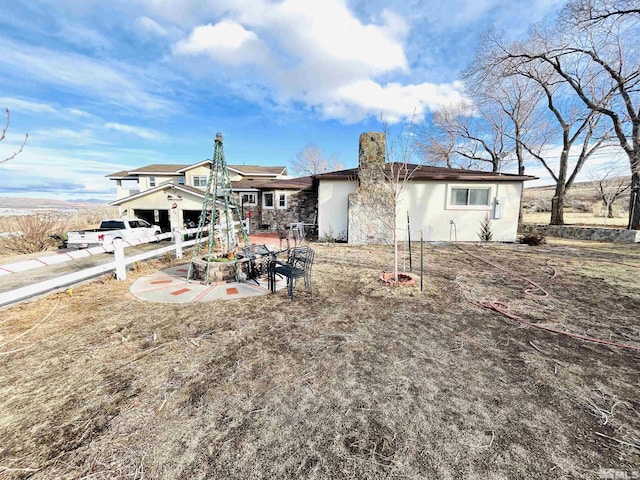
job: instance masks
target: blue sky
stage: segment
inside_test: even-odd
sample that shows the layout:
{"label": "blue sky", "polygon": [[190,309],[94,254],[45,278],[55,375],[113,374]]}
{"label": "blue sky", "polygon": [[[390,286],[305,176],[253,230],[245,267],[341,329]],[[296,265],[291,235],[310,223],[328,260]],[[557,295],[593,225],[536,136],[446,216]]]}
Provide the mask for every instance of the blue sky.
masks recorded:
{"label": "blue sky", "polygon": [[0,160],[15,151],[28,131],[30,139],[22,155],[0,165],[0,195],[66,199],[115,199],[115,187],[104,175],[153,163],[193,163],[211,157],[215,132],[223,132],[226,161],[237,164],[287,165],[309,142],[320,146],[327,155],[334,155],[347,167],[356,167],[360,132],[381,130],[381,114],[393,129],[415,113],[417,122],[429,122],[432,111],[465,97],[459,75],[472,59],[481,36],[490,26],[505,31],[510,39],[524,38],[530,24],[558,11],[564,2],[552,0],[416,0],[394,1],[362,0],[107,0],[0,0],[0,107],[12,110],[11,124],[6,140],[0,144]]}

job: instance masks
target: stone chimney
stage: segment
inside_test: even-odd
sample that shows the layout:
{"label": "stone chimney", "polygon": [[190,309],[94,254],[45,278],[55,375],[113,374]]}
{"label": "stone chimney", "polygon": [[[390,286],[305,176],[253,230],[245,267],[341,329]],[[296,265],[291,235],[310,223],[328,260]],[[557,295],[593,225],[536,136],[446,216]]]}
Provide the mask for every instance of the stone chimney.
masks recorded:
{"label": "stone chimney", "polygon": [[393,236],[393,218],[395,211],[392,192],[385,180],[384,170],[386,151],[386,138],[384,133],[376,132],[369,132],[360,134],[359,145],[359,184],[355,191],[350,194],[348,200],[348,244],[388,244],[392,242]]}

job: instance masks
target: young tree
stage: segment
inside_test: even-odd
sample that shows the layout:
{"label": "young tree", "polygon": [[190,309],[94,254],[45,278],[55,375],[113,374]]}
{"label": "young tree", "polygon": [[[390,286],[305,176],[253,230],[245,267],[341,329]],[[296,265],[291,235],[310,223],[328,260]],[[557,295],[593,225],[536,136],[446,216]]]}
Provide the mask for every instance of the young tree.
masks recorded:
{"label": "young tree", "polygon": [[[415,153],[416,143],[414,137],[414,125],[413,118],[408,124],[401,128],[395,139],[388,140],[388,125],[382,120],[383,127],[384,149],[385,162],[376,163],[376,168],[372,170],[360,171],[360,180],[361,184],[373,186],[367,192],[367,196],[371,198],[372,209],[369,213],[390,235],[394,251],[394,265],[393,278],[397,283],[399,262],[398,251],[398,234],[400,230],[398,225],[399,211],[402,196],[407,184],[412,178],[416,171],[420,169],[420,165],[411,163]],[[371,176],[371,178],[362,178],[362,174]]]}
{"label": "young tree", "polygon": [[[24,140],[22,144],[17,151],[10,155],[10,156],[0,160],[0,164],[10,161],[23,151],[24,146],[26,145],[28,138],[28,133],[27,133]],[[10,112],[8,108],[5,108],[6,115],[6,119],[5,126],[0,134],[0,143],[4,140],[10,124]]]}
{"label": "young tree", "polygon": [[303,149],[297,153],[295,159],[290,162],[293,173],[304,175],[315,175],[332,171],[343,169],[344,165],[338,161],[335,155],[327,158],[324,154],[322,148],[316,145],[310,143]]}
{"label": "young tree", "polygon": [[607,165],[598,171],[594,171],[590,174],[591,186],[592,188],[603,203],[605,207],[605,216],[605,222],[607,218],[614,218],[613,209],[614,202],[624,193],[630,189],[629,178],[622,175],[621,169],[615,165]]}

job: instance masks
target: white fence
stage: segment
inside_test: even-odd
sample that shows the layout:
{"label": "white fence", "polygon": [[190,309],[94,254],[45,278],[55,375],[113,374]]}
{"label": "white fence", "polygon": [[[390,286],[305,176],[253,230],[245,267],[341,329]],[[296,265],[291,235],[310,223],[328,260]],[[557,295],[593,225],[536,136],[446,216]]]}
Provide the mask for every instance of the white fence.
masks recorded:
{"label": "white fence", "polygon": [[[0,275],[8,275],[42,267],[55,265],[108,252],[114,252],[113,260],[100,265],[75,272],[58,276],[54,278],[0,293],[0,308],[7,305],[88,279],[110,271],[115,271],[117,280],[126,280],[126,267],[136,262],[156,257],[165,253],[175,252],[175,256],[179,259],[183,257],[183,249],[195,244],[197,240],[183,240],[184,235],[194,235],[198,232],[196,228],[161,234],[135,241],[128,241],[116,240],[113,245],[105,247],[100,246],[87,249],[60,253],[56,254],[0,266]],[[166,239],[171,239],[175,241],[171,245],[130,256],[125,256],[125,248],[151,242],[159,241]],[[209,237],[202,237],[201,242],[207,242]]]}

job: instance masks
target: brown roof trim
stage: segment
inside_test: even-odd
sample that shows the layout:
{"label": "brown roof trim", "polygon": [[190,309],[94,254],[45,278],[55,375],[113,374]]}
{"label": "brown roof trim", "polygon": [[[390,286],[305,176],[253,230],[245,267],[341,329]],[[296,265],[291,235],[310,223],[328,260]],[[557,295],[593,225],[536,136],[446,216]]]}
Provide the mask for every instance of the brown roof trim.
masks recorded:
{"label": "brown roof trim", "polygon": [[129,171],[129,174],[176,174],[181,169],[186,166],[183,164],[152,164]]}
{"label": "brown roof trim", "polygon": [[[501,174],[483,171],[458,169],[419,165],[413,164],[408,164],[407,168],[409,172],[414,172],[411,176],[411,180],[437,180],[460,181],[526,181],[538,179],[534,176],[502,173]],[[357,180],[359,172],[358,167],[339,171],[316,175],[314,178],[321,180]],[[389,164],[385,164],[385,170],[388,174],[390,170]]]}
{"label": "brown roof trim", "polygon": [[276,179],[252,182],[252,187],[262,189],[260,190],[279,189],[284,189],[303,190],[311,188],[313,184],[313,178],[309,176],[305,177],[301,177],[288,179]]}
{"label": "brown roof trim", "polygon": [[135,176],[129,175],[129,171],[120,171],[115,173],[104,176],[107,178],[114,179],[126,179],[126,180],[130,179],[132,180],[137,179],[137,176]]}

